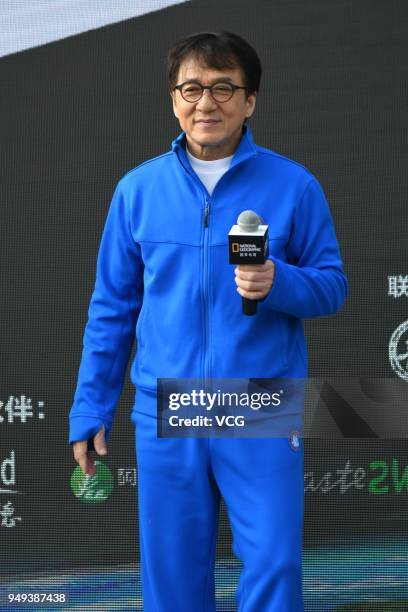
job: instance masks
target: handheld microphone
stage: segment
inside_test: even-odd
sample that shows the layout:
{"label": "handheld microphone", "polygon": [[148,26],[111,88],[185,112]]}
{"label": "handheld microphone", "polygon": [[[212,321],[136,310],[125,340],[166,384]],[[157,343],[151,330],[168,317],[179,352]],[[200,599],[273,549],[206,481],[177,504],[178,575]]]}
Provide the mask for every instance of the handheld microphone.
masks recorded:
{"label": "handheld microphone", "polygon": [[[229,264],[264,264],[268,254],[268,225],[261,224],[261,219],[253,210],[244,210],[238,217],[236,225],[233,225],[228,235],[229,241]],[[242,310],[245,315],[254,315],[257,311],[257,301],[242,297]]]}

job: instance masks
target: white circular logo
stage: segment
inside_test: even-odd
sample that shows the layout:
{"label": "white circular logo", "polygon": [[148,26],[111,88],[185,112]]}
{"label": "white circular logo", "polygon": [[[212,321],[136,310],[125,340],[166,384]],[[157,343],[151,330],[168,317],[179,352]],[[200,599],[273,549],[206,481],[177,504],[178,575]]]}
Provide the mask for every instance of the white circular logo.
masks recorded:
{"label": "white circular logo", "polygon": [[404,380],[408,382],[408,321],[404,321],[393,333],[389,343],[389,356],[391,367],[396,374]]}

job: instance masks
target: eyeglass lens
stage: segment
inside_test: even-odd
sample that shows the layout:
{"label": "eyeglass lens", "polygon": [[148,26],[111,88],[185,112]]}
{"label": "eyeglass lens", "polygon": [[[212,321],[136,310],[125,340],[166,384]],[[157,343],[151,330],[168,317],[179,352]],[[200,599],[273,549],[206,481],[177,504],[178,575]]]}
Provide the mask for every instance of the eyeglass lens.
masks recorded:
{"label": "eyeglass lens", "polygon": [[[215,100],[222,102],[228,100],[232,96],[233,92],[233,87],[226,83],[217,83],[212,85],[210,89],[211,93]],[[203,92],[203,87],[199,84],[193,83],[189,83],[182,86],[181,93],[183,98],[189,101],[197,101],[201,96]]]}

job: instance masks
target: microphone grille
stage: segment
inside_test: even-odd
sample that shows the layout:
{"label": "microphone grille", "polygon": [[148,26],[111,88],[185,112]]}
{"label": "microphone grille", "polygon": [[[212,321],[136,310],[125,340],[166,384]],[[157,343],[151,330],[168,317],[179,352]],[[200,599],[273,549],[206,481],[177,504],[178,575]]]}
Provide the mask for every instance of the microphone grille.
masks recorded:
{"label": "microphone grille", "polygon": [[256,232],[261,222],[261,220],[257,213],[251,210],[242,211],[238,217],[237,223],[241,231],[246,232]]}

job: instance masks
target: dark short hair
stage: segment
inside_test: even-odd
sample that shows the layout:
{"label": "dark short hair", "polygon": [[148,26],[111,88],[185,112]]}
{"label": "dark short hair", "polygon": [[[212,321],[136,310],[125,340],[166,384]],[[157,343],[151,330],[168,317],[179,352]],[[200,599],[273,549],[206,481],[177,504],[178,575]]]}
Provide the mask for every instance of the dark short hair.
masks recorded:
{"label": "dark short hair", "polygon": [[230,32],[224,31],[220,32],[201,32],[193,34],[176,42],[168,52],[167,59],[167,68],[169,87],[171,92],[177,83],[178,74],[181,63],[186,59],[192,57],[207,67],[221,70],[225,68],[240,68],[244,76],[245,85],[248,89],[247,96],[251,93],[259,90],[262,68],[260,60],[255,50],[245,39],[238,35]]}

